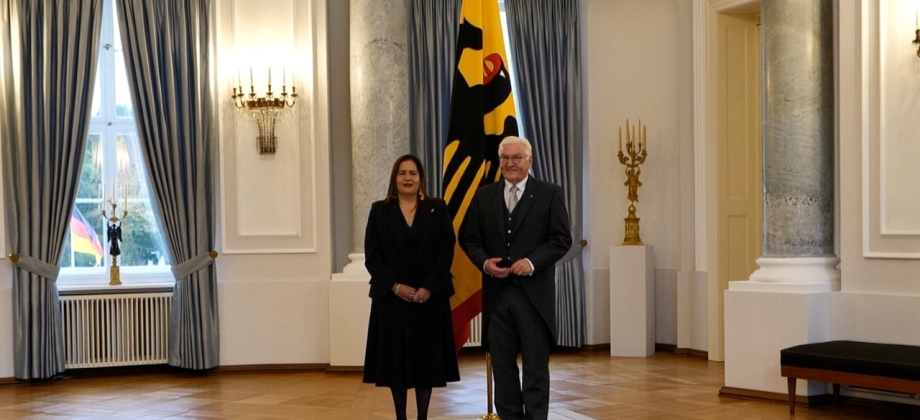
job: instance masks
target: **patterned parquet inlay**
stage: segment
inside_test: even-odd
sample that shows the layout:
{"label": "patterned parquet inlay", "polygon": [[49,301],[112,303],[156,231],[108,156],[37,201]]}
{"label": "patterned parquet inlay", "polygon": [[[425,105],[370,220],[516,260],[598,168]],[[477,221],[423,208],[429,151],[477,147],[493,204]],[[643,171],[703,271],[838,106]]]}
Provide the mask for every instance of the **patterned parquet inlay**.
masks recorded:
{"label": "patterned parquet inlay", "polygon": [[[149,372],[97,375],[86,372],[73,372],[66,378],[34,383],[22,383],[0,386],[0,419],[339,419],[360,420],[393,418],[389,390],[362,383],[359,373],[329,373],[321,371],[281,373],[235,373],[223,372],[200,374],[165,369]],[[791,419],[784,402],[740,399],[719,396],[725,365],[696,356],[659,352],[648,358],[610,357],[607,351],[564,351],[553,355],[551,405],[556,419]],[[429,416],[434,419],[477,419],[487,412],[484,354],[463,354],[461,358],[461,381],[434,391]],[[912,416],[912,412],[902,410],[897,414],[844,402],[841,406],[797,407],[795,419],[898,419]],[[414,405],[414,398],[410,393],[410,406]],[[412,406],[409,418],[416,416]]]}

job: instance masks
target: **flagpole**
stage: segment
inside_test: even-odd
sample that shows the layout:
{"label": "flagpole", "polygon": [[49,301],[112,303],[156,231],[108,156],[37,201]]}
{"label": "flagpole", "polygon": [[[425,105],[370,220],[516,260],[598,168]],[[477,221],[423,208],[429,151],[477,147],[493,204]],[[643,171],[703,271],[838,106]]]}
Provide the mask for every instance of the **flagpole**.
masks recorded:
{"label": "flagpole", "polygon": [[481,420],[500,420],[500,418],[497,414],[493,413],[493,392],[492,387],[493,383],[492,376],[492,370],[491,357],[489,351],[486,354],[486,364],[487,386],[487,394],[488,392],[487,401],[488,406],[487,409],[487,414],[481,417]]}

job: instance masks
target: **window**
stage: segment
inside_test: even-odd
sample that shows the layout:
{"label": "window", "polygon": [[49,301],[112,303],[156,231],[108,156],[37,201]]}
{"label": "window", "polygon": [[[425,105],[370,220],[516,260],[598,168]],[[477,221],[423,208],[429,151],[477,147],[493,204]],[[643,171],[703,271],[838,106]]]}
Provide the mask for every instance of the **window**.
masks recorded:
{"label": "window", "polygon": [[117,260],[123,284],[171,281],[162,240],[151,206],[148,191],[148,180],[141,155],[118,27],[113,1],[105,1],[101,45],[94,91],[88,139],[69,235],[62,252],[60,286],[100,285],[109,283],[109,268],[112,264],[106,218],[118,217],[122,224],[120,250]]}

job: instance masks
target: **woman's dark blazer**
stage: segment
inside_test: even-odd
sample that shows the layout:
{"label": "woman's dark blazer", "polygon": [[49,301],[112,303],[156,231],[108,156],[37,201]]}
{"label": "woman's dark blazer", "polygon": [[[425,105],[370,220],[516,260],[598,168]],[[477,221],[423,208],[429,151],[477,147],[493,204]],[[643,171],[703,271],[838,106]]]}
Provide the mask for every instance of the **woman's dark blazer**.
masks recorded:
{"label": "woman's dark blazer", "polygon": [[393,297],[392,287],[396,282],[416,288],[422,287],[430,291],[433,299],[447,299],[455,293],[450,270],[456,242],[448,207],[442,199],[428,198],[419,202],[413,222],[413,228],[418,230],[419,238],[417,247],[410,247],[407,243],[404,231],[407,224],[395,199],[387,207],[382,200],[372,204],[365,236],[365,264],[371,275],[370,298]]}

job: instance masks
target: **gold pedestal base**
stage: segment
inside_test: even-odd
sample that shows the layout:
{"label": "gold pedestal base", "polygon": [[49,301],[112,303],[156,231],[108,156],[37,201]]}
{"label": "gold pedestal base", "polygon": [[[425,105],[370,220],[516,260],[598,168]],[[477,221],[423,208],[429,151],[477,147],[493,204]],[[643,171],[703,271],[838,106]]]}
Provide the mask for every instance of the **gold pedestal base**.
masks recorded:
{"label": "gold pedestal base", "polygon": [[110,268],[110,282],[109,284],[114,286],[116,285],[120,285],[122,284],[120,280],[120,267],[116,265],[112,265]]}
{"label": "gold pedestal base", "polygon": [[500,420],[500,418],[497,414],[493,413],[489,413],[481,417],[481,420]]}
{"label": "gold pedestal base", "polygon": [[624,218],[625,224],[625,231],[626,233],[622,245],[642,245],[642,241],[639,234],[640,227],[639,224],[640,219],[635,215],[636,207],[631,204],[628,209],[628,216]]}

